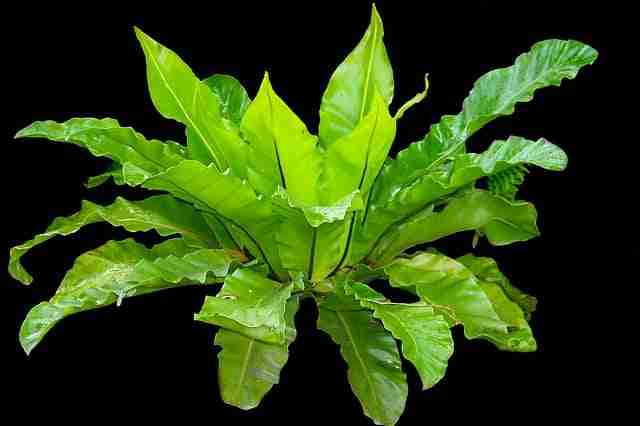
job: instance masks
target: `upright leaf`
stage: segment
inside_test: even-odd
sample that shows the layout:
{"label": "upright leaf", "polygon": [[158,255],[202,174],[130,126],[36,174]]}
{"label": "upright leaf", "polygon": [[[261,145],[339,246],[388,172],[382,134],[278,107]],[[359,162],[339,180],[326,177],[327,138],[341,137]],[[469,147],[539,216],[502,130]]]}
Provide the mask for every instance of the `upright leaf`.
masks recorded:
{"label": "upright leaf", "polygon": [[[56,293],[48,302],[42,302],[30,310],[20,329],[20,343],[28,355],[54,325],[64,318],[72,314],[113,304],[118,303],[124,298],[183,285],[214,282],[227,274],[231,265],[239,260],[234,254],[223,250],[205,249],[195,249],[187,246],[184,242],[171,240],[150,250],[128,238],[122,241],[111,241],[78,257],[73,266],[67,273]],[[168,254],[167,245],[170,246],[172,254]]]}
{"label": "upright leaf", "polygon": [[203,81],[219,99],[220,114],[223,118],[228,120],[238,128],[240,126],[241,120],[249,106],[251,101],[245,89],[238,80],[231,76],[222,74],[215,74]]}
{"label": "upright leaf", "polygon": [[383,25],[374,4],[372,8],[371,20],[368,29],[356,47],[338,67],[334,72],[323,95],[320,108],[320,118],[319,133],[320,141],[326,148],[351,132],[370,110],[376,88],[388,106],[391,102],[394,90],[393,73],[383,40]]}
{"label": "upright leaf", "polygon": [[272,214],[271,204],[267,200],[258,197],[247,182],[229,174],[221,174],[212,165],[208,167],[194,160],[186,160],[145,181],[142,186],[152,189],[164,190],[179,198],[194,204],[197,208],[222,218],[235,238],[242,239],[242,245],[247,246],[254,255],[267,263],[272,271],[282,278],[286,275],[280,264],[275,239],[275,226],[279,219]]}
{"label": "upright leaf", "polygon": [[37,121],[17,133],[15,138],[45,138],[58,142],[68,142],[87,149],[95,156],[101,157],[105,156],[121,164],[124,183],[131,185],[139,185],[142,181],[175,165],[185,159],[184,148],[178,144],[173,142],[164,143],[156,140],[148,140],[129,127],[121,127],[117,121],[112,119],[74,118],[62,123],[51,121]]}
{"label": "upright leaf", "polygon": [[464,143],[475,132],[488,123],[499,117],[512,114],[517,103],[532,100],[535,90],[548,86],[559,86],[563,79],[573,79],[581,67],[593,63],[597,57],[597,52],[585,44],[571,40],[548,40],[534,44],[530,51],[519,56],[512,66],[492,71],[478,79],[468,97],[464,100],[462,111],[458,114],[444,116],[438,124],[433,125],[424,139],[399,152],[395,160],[382,170],[381,175],[377,182],[376,200],[385,200],[418,177],[428,173],[453,155],[464,150]]}
{"label": "upright leaf", "polygon": [[199,313],[195,315],[195,319],[225,328],[245,335],[250,338],[254,338],[267,343],[283,344],[286,340],[285,304],[292,292],[292,285],[278,283],[267,278],[249,268],[240,268],[226,278],[222,288],[216,297],[207,297]]}
{"label": "upright leaf", "polygon": [[490,338],[495,334],[507,334],[507,325],[496,312],[490,299],[484,291],[478,279],[466,267],[452,259],[440,254],[424,252],[409,258],[399,258],[385,268],[391,284],[396,287],[407,288],[417,293],[423,301],[428,303],[452,325],[463,324],[465,336],[470,339],[477,338]]}
{"label": "upright leaf", "polygon": [[423,384],[423,389],[427,389],[435,385],[444,376],[449,358],[453,353],[453,341],[448,323],[444,319],[442,315],[437,314],[431,306],[423,302],[413,303],[392,303],[383,296],[362,283],[352,283],[344,288],[347,294],[352,294],[363,306],[373,310],[374,317],[382,321],[384,327],[392,333],[394,337],[402,342],[402,354],[415,365]]}
{"label": "upright leaf", "polygon": [[316,186],[320,171],[320,152],[316,149],[317,138],[309,133],[305,125],[274,91],[269,80],[269,76],[266,72],[259,91],[242,119],[241,128],[250,145],[248,178],[254,188],[260,193],[270,196],[280,187],[285,189],[295,203],[306,206],[318,204]]}
{"label": "upright leaf", "polygon": [[[402,371],[400,356],[394,339],[368,311],[364,310],[352,299],[352,303],[342,302],[333,297],[331,303],[319,303],[318,328],[330,335],[334,342],[340,345],[340,351],[348,366],[348,379],[352,389],[362,405],[365,414],[374,420],[375,424],[392,425],[397,422],[404,409],[408,390],[405,375]],[[353,310],[355,304],[358,310]]]}
{"label": "upright leaf", "polygon": [[220,100],[205,83],[199,80],[188,66],[175,53],[158,43],[136,27],[136,35],[143,49],[146,60],[149,91],[155,107],[164,117],[183,123],[193,132],[189,148],[194,158],[206,164],[214,163],[217,169],[223,173],[228,167],[238,176],[244,176],[245,162],[245,146],[238,133],[222,119]]}
{"label": "upright leaf", "polygon": [[282,344],[267,343],[247,336],[248,332],[238,332],[223,328],[217,332],[214,343],[222,348],[218,355],[218,381],[222,398],[226,403],[245,410],[255,408],[270,389],[279,382],[281,371],[289,358],[288,347],[295,340],[296,332],[294,317],[299,307],[299,296],[295,295],[288,300],[285,311],[286,323],[286,341]]}
{"label": "upright leaf", "polygon": [[533,205],[527,202],[512,202],[483,190],[473,190],[451,199],[441,211],[434,211],[433,206],[390,228],[378,241],[368,258],[370,262],[383,265],[405,250],[416,245],[431,242],[449,235],[463,231],[476,230],[487,237],[492,245],[504,245],[520,241],[525,241],[540,235],[536,223],[537,213]]}
{"label": "upright leaf", "polygon": [[56,236],[65,236],[76,232],[86,225],[101,222],[107,222],[114,226],[121,226],[130,232],[156,230],[160,235],[165,236],[176,234],[181,234],[189,245],[203,247],[216,247],[217,243],[210,230],[200,213],[187,204],[167,195],[158,195],[139,201],[131,202],[119,197],[110,206],[101,206],[88,201],[83,201],[81,208],[78,212],[70,216],[56,218],[44,233],[38,234],[32,239],[15,247],[10,250],[9,272],[16,279],[27,285],[32,282],[32,276],[20,265],[20,259],[32,248]]}

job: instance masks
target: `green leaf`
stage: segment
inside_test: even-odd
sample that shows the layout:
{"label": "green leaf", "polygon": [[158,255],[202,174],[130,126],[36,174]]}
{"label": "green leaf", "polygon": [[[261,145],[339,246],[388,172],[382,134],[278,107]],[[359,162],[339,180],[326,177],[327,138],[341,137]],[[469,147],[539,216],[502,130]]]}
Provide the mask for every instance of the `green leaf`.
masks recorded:
{"label": "green leaf", "polygon": [[236,130],[222,119],[220,99],[205,83],[200,81],[186,64],[173,52],[151,38],[139,29],[135,28],[136,35],[143,49],[146,60],[149,91],[155,107],[164,117],[175,120],[186,125],[193,134],[189,141],[189,150],[193,157],[205,164],[214,163],[217,169],[223,173],[229,167],[236,176],[244,177],[245,163],[245,145]]}
{"label": "green leaf", "polygon": [[535,90],[548,86],[559,86],[563,79],[573,79],[581,67],[593,63],[597,57],[597,52],[585,44],[571,40],[548,40],[535,44],[530,51],[518,57],[513,66],[492,71],[478,79],[468,97],[464,100],[462,111],[454,116],[450,115],[444,116],[438,124],[433,125],[424,139],[399,152],[395,160],[383,169],[377,183],[377,200],[385,200],[418,177],[428,173],[455,154],[464,151],[465,141],[480,128],[499,117],[512,114],[517,103],[532,100]]}
{"label": "green leaf", "polygon": [[342,137],[327,148],[322,173],[318,185],[321,196],[322,204],[329,205],[356,191],[362,194],[367,194],[386,158],[396,133],[396,122],[389,114],[387,104],[374,86],[370,110],[351,132]]}
{"label": "green leaf", "polygon": [[319,133],[320,141],[326,148],[352,131],[371,109],[375,88],[380,94],[388,106],[391,102],[394,90],[393,73],[383,40],[383,25],[374,4],[372,8],[371,20],[368,29],[356,47],[338,67],[334,72],[323,95],[320,108],[320,118]]}
{"label": "green leaf", "polygon": [[289,358],[288,347],[295,340],[296,332],[294,317],[299,307],[299,296],[294,295],[287,302],[285,313],[286,321],[286,342],[282,344],[272,344],[247,337],[247,331],[241,333],[222,328],[217,332],[214,343],[222,348],[218,355],[219,368],[218,379],[221,395],[224,402],[245,410],[255,408],[270,389],[279,382],[281,371]]}
{"label": "green leaf", "polygon": [[249,106],[251,101],[245,89],[239,81],[232,76],[221,74],[215,74],[203,81],[213,92],[219,98],[220,112],[221,117],[230,121],[239,128],[241,120]]}
{"label": "green leaf", "polygon": [[450,325],[463,324],[465,336],[469,339],[478,338],[489,338],[497,334],[507,334],[507,324],[501,318],[494,308],[491,300],[484,291],[479,281],[470,270],[460,263],[446,256],[436,253],[422,252],[410,258],[400,258],[384,268],[392,286],[414,290],[422,300],[432,305],[436,312],[443,315]]}
{"label": "green leaf", "polygon": [[[374,204],[366,210],[366,222],[358,229],[357,241],[363,243],[356,246],[355,259],[359,260],[370,252],[373,243],[385,233],[416,215],[421,211],[428,210],[431,204],[485,176],[501,182],[500,191],[490,185],[494,193],[512,200],[515,193],[513,187],[507,184],[507,176],[517,172],[525,165],[533,165],[555,171],[563,170],[567,163],[567,157],[563,150],[542,138],[534,142],[521,137],[511,136],[506,141],[502,140],[495,141],[486,151],[480,154],[472,153],[459,154],[445,167],[439,168],[415,180],[412,184],[400,189],[390,198],[384,199],[382,203]],[[377,199],[374,191],[373,199]]]}
{"label": "green leaf", "polygon": [[116,162],[112,162],[108,169],[102,174],[90,177],[85,183],[85,187],[88,189],[92,189],[101,185],[107,182],[112,177],[117,185],[125,185],[123,174],[122,176],[122,168],[120,164]]}
{"label": "green leaf", "polygon": [[53,326],[65,317],[80,312],[122,302],[123,298],[134,296],[183,285],[211,283],[226,275],[231,265],[238,260],[233,253],[223,250],[191,248],[181,240],[171,240],[149,249],[128,238],[122,241],[111,241],[78,257],[73,266],[67,273],[56,293],[48,302],[42,302],[30,310],[20,329],[20,343],[28,355]]}
{"label": "green leaf", "polygon": [[421,102],[426,98],[428,91],[429,87],[428,74],[425,74],[425,87],[423,91],[418,93],[413,97],[403,104],[398,110],[394,116],[394,120],[399,120],[403,116],[406,111],[417,104]]}
{"label": "green leaf", "polygon": [[[407,394],[406,375],[402,372],[400,356],[394,339],[368,311],[362,309],[353,298],[351,303],[338,304],[334,296],[333,303],[319,302],[318,328],[330,335],[333,341],[340,346],[341,353],[348,366],[348,379],[352,389],[362,405],[364,413],[374,420],[375,424],[391,425],[395,424],[404,410]],[[361,310],[354,310],[354,304]]]}
{"label": "green leaf", "polygon": [[194,204],[197,208],[222,218],[223,222],[230,225],[227,229],[232,233],[235,240],[241,240],[242,246],[246,246],[254,255],[267,263],[272,271],[282,278],[287,275],[280,265],[275,238],[276,225],[279,219],[272,213],[271,203],[263,198],[259,198],[247,182],[229,174],[220,174],[213,165],[207,167],[197,161],[187,160],[145,181],[142,186],[152,189],[164,190],[179,198]]}
{"label": "green leaf", "polygon": [[344,287],[347,294],[352,294],[363,306],[373,310],[374,317],[382,321],[384,327],[392,333],[394,337],[402,342],[402,350],[403,356],[412,362],[416,368],[421,378],[424,390],[434,386],[440,380],[444,377],[448,361],[453,353],[453,340],[448,324],[441,315],[437,314],[431,306],[423,302],[413,303],[392,303],[365,284],[356,282]]}
{"label": "green leaf", "polygon": [[537,303],[536,298],[525,293],[512,285],[508,279],[500,270],[495,260],[487,257],[477,257],[471,254],[457,258],[457,261],[469,268],[477,277],[483,281],[498,284],[509,299],[516,303],[523,310],[527,320],[531,319],[531,314],[535,311]]}
{"label": "green leaf", "polygon": [[345,237],[348,231],[348,224],[343,221],[322,224],[317,227],[310,225],[303,212],[277,201],[274,205],[274,214],[278,215],[281,219],[276,231],[276,238],[279,256],[283,267],[288,270],[289,274],[302,273],[310,280],[316,282],[325,278],[334,270],[341,258],[345,244]]}
{"label": "green leaf", "polygon": [[137,185],[146,179],[171,167],[184,160],[186,154],[182,146],[173,142],[164,143],[156,140],[148,140],[129,127],[121,127],[117,121],[112,119],[74,118],[62,123],[51,121],[38,121],[16,133],[15,138],[46,138],[54,141],[71,143],[87,149],[95,156],[101,157],[106,156],[119,163],[123,166],[123,181],[129,185]]}
{"label": "green leaf", "polygon": [[243,334],[247,337],[268,343],[283,344],[286,340],[285,304],[291,295],[292,289],[292,284],[282,284],[271,280],[248,268],[240,268],[226,278],[223,287],[215,297],[207,297],[200,312],[195,315],[195,319]]}
{"label": "green leaf", "polygon": [[488,238],[489,242],[494,245],[504,245],[520,241],[525,241],[540,235],[536,224],[537,214],[534,206],[527,202],[512,202],[483,190],[475,189],[452,198],[441,211],[435,211],[432,207],[423,211],[403,222],[390,228],[378,241],[368,260],[383,265],[405,250],[416,245],[431,242],[452,234],[464,231],[477,230]]}
{"label": "green leaf", "polygon": [[56,218],[44,233],[38,234],[32,239],[15,247],[10,250],[9,272],[16,279],[27,285],[32,282],[32,278],[20,263],[20,259],[32,248],[56,236],[66,236],[76,232],[86,225],[101,222],[107,222],[114,226],[121,226],[131,232],[155,230],[162,236],[181,234],[190,245],[202,247],[216,247],[217,243],[202,216],[190,206],[168,195],[159,195],[150,197],[142,201],[131,202],[119,197],[110,206],[101,206],[88,201],[83,201],[80,210],[71,216]]}
{"label": "green leaf", "polygon": [[305,125],[273,90],[266,72],[259,91],[242,119],[241,128],[250,145],[248,179],[257,192],[270,196],[280,187],[286,190],[293,201],[297,204],[305,206],[318,204],[316,186],[321,170],[321,153],[316,149],[317,137],[310,134]]}

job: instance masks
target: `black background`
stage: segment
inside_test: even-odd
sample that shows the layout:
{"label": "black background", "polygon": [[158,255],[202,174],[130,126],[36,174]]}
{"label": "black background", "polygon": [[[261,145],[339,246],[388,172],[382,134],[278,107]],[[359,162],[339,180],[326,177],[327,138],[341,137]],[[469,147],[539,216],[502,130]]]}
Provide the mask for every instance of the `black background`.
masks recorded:
{"label": "black background", "polygon": [[[500,352],[484,341],[465,341],[460,330],[455,330],[456,348],[445,379],[431,390],[422,393],[413,367],[407,363],[411,392],[400,424],[425,424],[443,416],[454,423],[471,415],[481,421],[514,421],[518,419],[572,419],[600,408],[586,402],[607,392],[598,384],[608,368],[595,361],[613,326],[604,324],[603,284],[597,274],[626,213],[611,211],[611,191],[621,189],[625,179],[613,167],[631,151],[621,152],[610,127],[619,121],[613,96],[616,80],[610,71],[617,47],[612,38],[622,27],[623,13],[584,4],[565,6],[542,2],[453,2],[438,6],[425,2],[377,2],[385,25],[385,41],[396,75],[395,109],[422,88],[424,72],[430,73],[429,99],[406,114],[401,123],[394,151],[423,136],[440,115],[456,113],[475,80],[490,69],[507,66],[535,42],[549,38],[573,38],[594,46],[601,54],[594,66],[585,67],[574,80],[537,92],[534,101],[519,105],[514,116],[501,118],[470,139],[469,150],[481,151],[493,140],[514,134],[534,139],[543,136],[567,151],[570,165],[563,174],[532,169],[520,197],[536,203],[542,237],[498,249],[482,241],[476,253],[493,256],[516,285],[540,298],[532,324],[541,349],[531,355]],[[115,117],[151,138],[183,140],[183,128],[156,113],[147,93],[144,58],[131,29],[134,24],[176,52],[203,78],[215,72],[233,74],[255,95],[264,71],[268,69],[275,89],[315,133],[320,98],[331,73],[361,37],[369,21],[369,2],[304,2],[261,5],[238,2],[193,6],[183,2],[136,11],[129,7],[106,6],[45,8],[29,6],[4,14],[3,34],[4,112],[2,131],[4,239],[8,248],[43,230],[54,217],[74,213],[82,198],[104,203],[114,200],[116,189],[113,184],[89,191],[81,185],[86,178],[102,170],[107,163],[75,147],[36,141],[12,142],[13,133],[37,119],[63,120],[76,116]],[[180,289],[127,300],[122,305],[74,315],[55,327],[29,358],[22,353],[17,340],[18,326],[31,306],[50,297],[75,257],[111,238],[123,239],[127,233],[104,225],[92,225],[73,236],[55,239],[33,250],[23,261],[37,279],[28,289],[6,276],[0,286],[0,318],[4,414],[16,413],[26,420],[49,417],[79,423],[84,419],[137,419],[145,422],[177,416],[187,425],[193,422],[251,424],[260,421],[369,424],[346,381],[346,368],[330,338],[314,329],[315,308],[307,302],[296,319],[300,332],[280,381],[257,409],[246,413],[222,403],[217,391],[214,328],[191,320],[209,289]],[[454,256],[470,250],[470,234],[441,241],[438,247]],[[628,228],[615,245],[620,259],[639,255],[623,243],[637,232]],[[135,200],[144,197],[144,191],[117,187],[117,192]],[[157,241],[153,235],[141,235],[142,242]]]}

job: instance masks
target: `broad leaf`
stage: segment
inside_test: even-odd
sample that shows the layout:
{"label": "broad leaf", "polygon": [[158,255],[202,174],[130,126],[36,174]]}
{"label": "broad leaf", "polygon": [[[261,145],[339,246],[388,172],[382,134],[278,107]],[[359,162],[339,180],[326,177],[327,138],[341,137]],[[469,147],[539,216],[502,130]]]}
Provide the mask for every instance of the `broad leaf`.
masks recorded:
{"label": "broad leaf", "polygon": [[9,271],[12,276],[24,284],[32,283],[32,278],[20,263],[20,258],[35,246],[43,243],[56,236],[65,236],[76,232],[86,225],[101,222],[107,222],[114,226],[121,226],[131,232],[155,230],[162,236],[177,234],[182,235],[190,246],[215,248],[217,244],[210,230],[200,213],[187,204],[167,195],[158,195],[139,201],[130,202],[120,197],[112,204],[108,206],[101,206],[88,201],[83,201],[81,208],[78,212],[70,216],[56,218],[44,233],[38,234],[34,238],[11,249],[10,254]]}
{"label": "broad leaf", "polygon": [[443,255],[435,253],[423,252],[409,258],[399,258],[385,268],[392,286],[408,289],[417,293],[422,300],[430,304],[438,313],[443,315],[450,325],[463,324],[465,336],[470,339],[481,337],[486,339],[498,334],[507,335],[507,325],[496,311],[489,296],[485,293],[479,281],[470,270],[460,263]]}
{"label": "broad leaf", "polygon": [[149,177],[161,172],[185,159],[184,147],[174,142],[165,143],[155,140],[148,140],[129,127],[121,127],[117,121],[112,119],[74,118],[62,123],[51,121],[38,121],[16,133],[15,138],[45,138],[58,142],[68,142],[86,148],[95,156],[106,156],[119,163],[123,166],[123,181],[130,185],[137,185]]}
{"label": "broad leaf", "polygon": [[532,203],[522,202],[512,202],[483,190],[475,189],[452,198],[440,212],[431,208],[423,211],[403,222],[393,226],[380,238],[368,259],[372,262],[383,265],[405,250],[416,245],[431,242],[458,232],[476,230],[487,237],[492,245],[504,245],[520,241],[525,241],[540,235],[536,223],[537,213]]}
{"label": "broad leaf", "polygon": [[525,313],[527,320],[530,319],[532,313],[535,311],[537,302],[536,298],[525,293],[512,285],[508,279],[499,269],[495,260],[487,257],[477,257],[471,254],[464,255],[456,260],[461,263],[471,270],[477,277],[486,282],[494,283],[500,286],[509,299],[518,304]]}
{"label": "broad leaf", "polygon": [[175,53],[158,43],[136,27],[135,32],[144,52],[147,65],[147,76],[150,95],[156,108],[164,117],[183,123],[194,133],[190,140],[189,149],[192,157],[206,164],[214,163],[217,169],[223,173],[228,167],[238,176],[244,176],[245,162],[245,145],[237,132],[222,119],[220,100],[209,88],[206,83],[200,81],[188,66]]}
{"label": "broad leaf", "polygon": [[221,395],[224,402],[245,410],[255,408],[270,389],[279,382],[281,371],[289,357],[288,347],[295,340],[296,332],[294,317],[299,307],[299,296],[295,295],[288,300],[285,311],[286,323],[286,341],[282,344],[270,344],[247,336],[248,332],[241,333],[223,328],[217,332],[214,343],[222,348],[218,355],[218,379]]}
{"label": "broad leaf", "polygon": [[213,92],[219,98],[220,114],[223,118],[228,120],[239,128],[241,120],[245,113],[251,101],[245,89],[238,80],[231,76],[222,74],[215,74],[203,81]]}
{"label": "broad leaf", "polygon": [[420,176],[428,173],[456,153],[464,151],[464,142],[480,128],[499,117],[512,114],[517,103],[532,100],[535,90],[548,86],[559,86],[563,79],[573,79],[581,67],[593,63],[597,57],[597,52],[585,44],[571,40],[548,40],[535,44],[530,51],[519,56],[512,66],[492,71],[481,77],[474,85],[473,89],[463,103],[462,111],[454,116],[444,116],[438,124],[433,125],[424,139],[399,152],[395,160],[382,170],[381,175],[377,182],[376,201],[385,200]]}
{"label": "broad leaf", "polygon": [[285,304],[292,292],[292,285],[275,282],[248,268],[240,268],[226,278],[223,287],[215,297],[207,297],[199,313],[195,315],[195,319],[228,329],[267,343],[283,344],[286,340]]}
{"label": "broad leaf", "polygon": [[448,361],[453,353],[453,341],[449,327],[443,316],[435,312],[432,306],[423,302],[415,303],[393,303],[363,283],[352,283],[345,287],[346,294],[351,294],[364,306],[372,310],[374,317],[382,321],[384,327],[392,333],[394,337],[402,342],[402,355],[412,362],[420,375],[423,385],[423,390],[433,386],[444,377]]}
{"label": "broad leaf", "polygon": [[382,203],[369,206],[365,213],[365,222],[357,230],[356,246],[354,250],[354,260],[359,260],[371,250],[372,244],[393,226],[398,225],[426,209],[433,203],[487,175],[500,184],[489,185],[495,194],[512,199],[515,192],[511,184],[515,183],[508,177],[518,173],[524,165],[534,165],[548,170],[559,171],[566,167],[567,157],[563,150],[542,138],[534,142],[524,138],[512,136],[505,141],[501,140],[496,141],[482,154],[468,153],[456,155],[448,166],[439,168],[417,179],[413,183],[398,191]]}
{"label": "broad leaf", "polygon": [[247,182],[229,174],[220,174],[212,164],[208,167],[194,160],[186,160],[175,166],[145,181],[142,185],[148,188],[168,191],[173,195],[194,204],[197,208],[222,218],[224,223],[230,225],[226,228],[233,234],[236,242],[241,240],[241,245],[246,247],[257,257],[265,261],[271,270],[280,277],[286,276],[280,265],[275,238],[275,226],[279,219],[273,215],[270,202],[258,197]]}
{"label": "broad leaf", "polygon": [[123,298],[144,294],[176,286],[216,282],[227,274],[231,265],[239,260],[233,253],[223,250],[191,248],[180,240],[170,240],[151,249],[146,248],[130,239],[120,241],[111,241],[78,257],[73,266],[67,273],[56,293],[48,302],[42,302],[30,310],[20,329],[20,342],[27,355],[34,348],[54,325],[64,318],[72,314],[121,302]]}
{"label": "broad leaf", "polygon": [[273,90],[267,73],[265,73],[259,92],[250,105],[242,120],[241,126],[244,136],[248,141],[250,146],[248,178],[252,186],[260,193],[270,196],[280,187],[286,190],[294,203],[305,206],[316,205],[318,200],[316,186],[321,170],[321,153],[316,149],[317,138],[309,133],[305,125]]}
{"label": "broad leaf", "polygon": [[320,108],[320,118],[319,133],[320,141],[326,148],[351,132],[370,110],[376,88],[388,106],[391,102],[394,90],[393,73],[383,40],[383,25],[374,4],[372,8],[371,20],[368,29],[356,47],[338,67],[334,72],[323,95]]}
{"label": "broad leaf", "polygon": [[332,297],[333,303],[319,303],[318,328],[330,335],[334,342],[340,345],[340,351],[348,366],[348,379],[352,389],[362,405],[364,413],[374,420],[376,424],[392,425],[397,422],[404,409],[408,390],[405,375],[402,370],[400,356],[395,342],[391,334],[385,330],[379,322],[374,319],[371,313],[365,310],[353,310],[354,306],[358,309],[362,309],[357,301],[351,298],[352,303],[341,303]]}
{"label": "broad leaf", "polygon": [[112,177],[117,185],[125,185],[124,179],[122,173],[122,168],[120,164],[116,162],[112,162],[112,163],[109,167],[104,173],[90,177],[85,183],[85,185],[88,189],[92,189],[101,185],[107,182]]}

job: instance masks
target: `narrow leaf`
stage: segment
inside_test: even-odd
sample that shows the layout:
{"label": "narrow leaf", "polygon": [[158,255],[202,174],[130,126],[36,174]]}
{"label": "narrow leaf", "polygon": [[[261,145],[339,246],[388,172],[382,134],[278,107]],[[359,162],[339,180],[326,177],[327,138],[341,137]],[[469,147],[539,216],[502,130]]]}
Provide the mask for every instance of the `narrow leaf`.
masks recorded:
{"label": "narrow leaf", "polygon": [[15,247],[10,250],[9,272],[16,279],[27,285],[32,282],[32,278],[20,263],[20,259],[32,248],[56,236],[65,236],[76,232],[86,225],[101,222],[107,222],[114,226],[121,226],[131,232],[155,230],[162,236],[181,234],[190,245],[202,247],[216,247],[217,243],[213,237],[209,228],[203,219],[200,213],[187,204],[167,195],[158,195],[139,201],[131,202],[119,197],[110,206],[101,206],[88,201],[83,201],[81,208],[78,212],[70,216],[56,218],[44,233],[38,234],[32,239]]}
{"label": "narrow leaf", "polygon": [[398,110],[394,116],[394,120],[399,120],[404,114],[407,110],[411,108],[415,105],[421,102],[426,98],[428,91],[429,87],[428,74],[425,74],[425,86],[423,91],[418,93],[413,97],[403,104]]}

